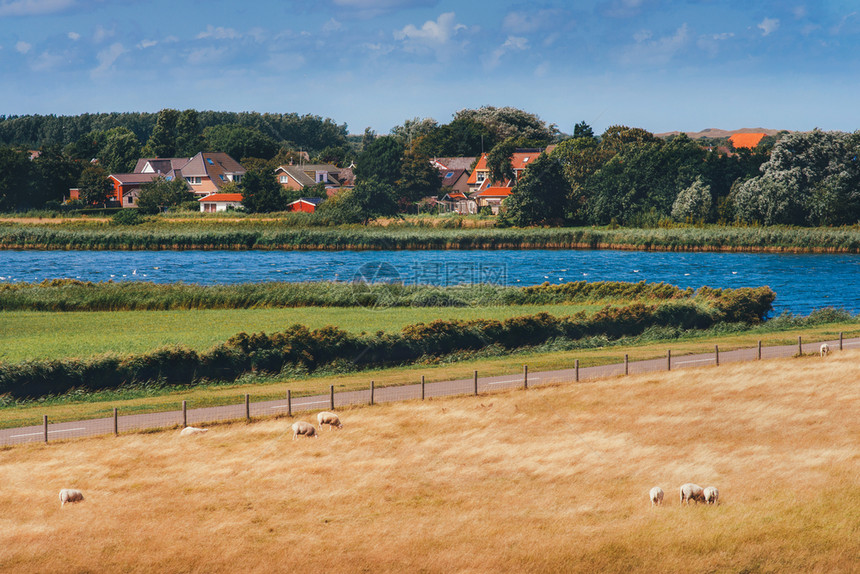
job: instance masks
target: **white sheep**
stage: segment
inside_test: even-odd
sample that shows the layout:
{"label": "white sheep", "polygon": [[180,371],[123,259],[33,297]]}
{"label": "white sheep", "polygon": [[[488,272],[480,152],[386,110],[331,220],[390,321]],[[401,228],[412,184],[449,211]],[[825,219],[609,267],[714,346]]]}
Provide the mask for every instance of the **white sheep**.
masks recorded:
{"label": "white sheep", "polygon": [[330,430],[334,427],[339,429],[343,427],[343,425],[339,418],[335,413],[323,411],[323,412],[318,413],[317,418],[320,430],[323,426],[325,424],[329,425]]}
{"label": "white sheep", "polygon": [[318,438],[318,433],[317,435],[316,429],[313,425],[304,421],[296,421],[292,426],[293,434],[293,441],[300,435],[305,435],[303,436]]}
{"label": "white sheep", "polygon": [[67,502],[71,503],[83,501],[84,499],[83,495],[81,491],[76,489],[61,489],[59,493],[59,497],[61,501],[61,508]]}
{"label": "white sheep", "polygon": [[704,499],[706,504],[717,504],[719,497],[719,492],[717,488],[713,486],[709,486],[704,489],[703,493]]}
{"label": "white sheep", "polygon": [[705,502],[703,488],[693,483],[685,483],[680,488],[680,501],[682,505],[685,501],[688,506],[691,499],[697,502]]}
{"label": "white sheep", "polygon": [[820,346],[820,356],[823,357],[827,356],[829,352],[829,346],[826,342]]}
{"label": "white sheep", "polygon": [[209,429],[193,427],[189,426],[182,429],[179,436],[188,436],[202,434],[209,431]]}
{"label": "white sheep", "polygon": [[662,505],[664,496],[664,491],[658,486],[654,486],[650,491],[649,495],[651,502],[652,506],[658,505]]}

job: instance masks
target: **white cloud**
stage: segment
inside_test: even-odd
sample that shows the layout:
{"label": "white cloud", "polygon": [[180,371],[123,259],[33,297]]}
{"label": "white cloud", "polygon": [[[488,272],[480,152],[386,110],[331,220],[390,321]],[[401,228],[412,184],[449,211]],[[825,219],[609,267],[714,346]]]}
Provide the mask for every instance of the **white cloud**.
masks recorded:
{"label": "white cloud", "polygon": [[0,0],[0,17],[11,16],[25,16],[44,15],[63,11],[75,5],[75,0]]}
{"label": "white cloud", "polygon": [[801,19],[807,17],[807,9],[804,5],[799,5],[792,9],[792,13],[797,19]]}
{"label": "white cloud", "polygon": [[205,31],[199,33],[196,37],[198,39],[204,39],[208,38],[219,39],[236,39],[241,38],[241,34],[231,28],[215,27],[208,25]]}
{"label": "white cloud", "polygon": [[621,58],[622,63],[630,65],[648,64],[655,65],[665,64],[673,58],[675,54],[679,51],[688,43],[689,37],[688,27],[686,23],[675,31],[674,35],[653,39],[652,34],[637,33],[634,37],[635,43]]}
{"label": "white cloud", "polygon": [[80,39],[81,35],[75,32],[69,32],[67,35],[70,40],[76,41]]}
{"label": "white cloud", "polygon": [[99,65],[90,72],[91,77],[97,77],[105,74],[122,54],[126,52],[125,48],[119,43],[114,43],[107,48],[101,51],[97,54],[97,58]]}
{"label": "white cloud", "polygon": [[33,46],[26,42],[22,41],[18,41],[15,45],[15,50],[21,54],[27,54]]}
{"label": "white cloud", "polygon": [[145,49],[156,46],[159,42],[152,40],[143,40],[136,46],[141,49]]}
{"label": "white cloud", "polygon": [[227,51],[224,47],[220,48],[208,47],[195,50],[190,53],[188,58],[188,62],[193,65],[208,64],[212,64],[212,62],[220,59],[222,55]]}
{"label": "white cloud", "polygon": [[559,26],[559,20],[563,19],[564,15],[561,10],[552,10],[547,9],[535,11],[516,11],[508,13],[503,20],[503,27],[510,32],[514,34],[528,34],[547,29],[557,29]]}
{"label": "white cloud", "polygon": [[424,23],[420,29],[411,24],[406,26],[402,29],[394,32],[395,39],[403,41],[407,50],[413,51],[430,50],[435,51],[438,57],[442,59],[456,49],[453,41],[458,32],[465,30],[467,26],[455,23],[455,13],[449,12],[440,15],[436,21],[429,20]]}
{"label": "white cloud", "polygon": [[508,36],[505,42],[499,47],[493,51],[485,61],[485,65],[487,69],[494,69],[501,63],[501,59],[507,54],[514,51],[524,51],[529,48],[528,41],[525,37]]}
{"label": "white cloud", "polygon": [[697,46],[702,50],[708,53],[712,57],[717,56],[724,42],[734,37],[735,34],[730,32],[725,32],[702,36],[698,39]]}
{"label": "white cloud", "polygon": [[547,62],[543,62],[536,67],[534,71],[534,76],[540,78],[546,77],[550,70],[550,64]]}
{"label": "white cloud", "polygon": [[633,35],[633,39],[638,43],[641,43],[651,39],[653,37],[653,33],[649,30],[641,30]]}
{"label": "white cloud", "polygon": [[343,25],[338,21],[332,18],[323,25],[322,30],[325,33],[329,33],[341,30]]}
{"label": "white cloud", "polygon": [[40,54],[32,61],[31,66],[32,70],[41,72],[46,71],[53,71],[68,63],[69,59],[68,55],[65,53],[60,53],[45,51]]}
{"label": "white cloud", "polygon": [[107,29],[100,25],[98,25],[95,30],[93,39],[96,43],[100,43],[109,38],[115,36],[115,29]]}
{"label": "white cloud", "polygon": [[779,28],[780,23],[779,19],[764,18],[762,22],[757,25],[758,28],[762,30],[762,36],[768,36]]}

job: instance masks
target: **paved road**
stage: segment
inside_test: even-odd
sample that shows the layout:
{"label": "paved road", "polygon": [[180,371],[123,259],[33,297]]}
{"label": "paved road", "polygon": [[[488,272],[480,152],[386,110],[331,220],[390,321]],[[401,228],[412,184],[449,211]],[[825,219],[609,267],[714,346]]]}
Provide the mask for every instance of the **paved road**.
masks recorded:
{"label": "paved road", "polygon": [[[169,427],[182,424],[199,425],[209,422],[264,416],[287,412],[298,413],[332,408],[332,395],[328,394],[281,400],[249,403],[246,409],[245,403],[187,410],[185,414],[180,410],[164,412],[93,419],[71,422],[32,426],[0,430],[0,446],[40,441],[51,440],[110,434],[116,431],[121,432]],[[529,387],[550,384],[614,377],[625,373],[634,374],[710,365],[755,360],[759,359],[759,349],[755,347],[726,351],[669,357],[624,363],[582,368],[527,373],[527,382]],[[430,383],[423,386],[424,397],[429,398],[476,393],[475,378]],[[372,399],[376,403],[418,399],[422,398],[422,384],[374,388]],[[508,375],[477,378],[477,393],[484,393],[499,389],[519,388],[524,385],[524,372]],[[371,402],[371,389],[365,390],[334,393],[334,408]],[[761,359],[788,357],[798,353],[798,344],[760,348]],[[843,340],[843,348],[860,347],[860,338]],[[821,342],[804,344],[803,352],[818,352]],[[827,341],[832,351],[839,350],[839,340]]]}

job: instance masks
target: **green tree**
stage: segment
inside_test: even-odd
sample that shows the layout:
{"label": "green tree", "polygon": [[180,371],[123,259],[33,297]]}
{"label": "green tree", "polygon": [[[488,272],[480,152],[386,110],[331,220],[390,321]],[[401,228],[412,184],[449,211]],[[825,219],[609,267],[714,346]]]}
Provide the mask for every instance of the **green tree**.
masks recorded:
{"label": "green tree", "polygon": [[430,158],[412,148],[404,154],[400,172],[400,177],[395,184],[401,202],[411,204],[417,202],[426,197],[438,195],[441,188],[441,179],[439,170],[430,163]]}
{"label": "green tree", "polygon": [[679,192],[673,204],[671,214],[673,218],[679,221],[703,221],[707,219],[712,208],[713,200],[710,188],[704,181],[702,177],[697,177],[695,181],[688,187]]}
{"label": "green tree", "polygon": [[11,211],[27,204],[33,167],[27,151],[6,146],[0,146],[0,211]]}
{"label": "green tree", "polygon": [[357,159],[355,171],[356,180],[361,181],[373,179],[392,187],[400,177],[404,151],[403,144],[394,136],[382,136],[375,139],[365,147]]}
{"label": "green tree", "polygon": [[498,108],[491,106],[485,106],[478,109],[466,109],[458,111],[453,119],[471,119],[485,126],[498,142],[511,137],[519,139],[536,140],[543,144],[547,144],[553,141],[559,133],[557,126],[543,122],[537,115],[511,107]]}
{"label": "green tree", "polygon": [[140,143],[134,133],[127,128],[118,127],[108,130],[105,134],[105,143],[99,153],[100,163],[111,173],[131,173],[141,155]]}
{"label": "green tree", "polygon": [[417,117],[406,121],[402,124],[391,129],[391,135],[399,139],[402,145],[407,148],[413,145],[414,141],[421,137],[428,135],[439,129],[438,124],[434,118],[419,118]]}
{"label": "green tree", "polygon": [[560,224],[566,211],[566,205],[570,191],[561,163],[557,157],[542,153],[524,172],[505,204],[505,220],[518,227],[542,224]]}
{"label": "green tree", "polygon": [[250,157],[269,159],[278,153],[279,147],[278,142],[269,136],[262,133],[257,129],[233,124],[235,125],[220,125],[204,129],[203,136],[208,150],[223,152],[238,160]]}
{"label": "green tree", "polygon": [[32,201],[34,206],[42,206],[48,201],[55,201],[60,202],[68,193],[70,188],[75,187],[81,175],[85,163],[73,160],[63,154],[62,149],[58,144],[50,144],[42,147],[39,155],[33,162],[33,192]]}
{"label": "green tree", "polygon": [[180,115],[178,111],[173,109],[165,108],[159,112],[156,124],[150,137],[143,148],[142,153],[144,157],[172,157],[176,155],[177,125]]}
{"label": "green tree", "polygon": [[114,189],[107,172],[104,168],[97,164],[90,164],[83,169],[81,176],[78,182],[78,186],[80,198],[86,205],[96,205],[100,204],[104,206],[113,198]]}
{"label": "green tree", "polygon": [[591,126],[584,121],[575,124],[574,129],[573,138],[576,139],[584,138],[587,139],[594,139],[594,134]]}
{"label": "green tree", "polygon": [[477,157],[487,149],[491,149],[496,143],[496,138],[486,126],[472,118],[465,117],[457,119],[419,138],[417,145],[420,152],[431,157]]}
{"label": "green tree", "polygon": [[317,210],[321,217],[335,223],[362,223],[366,225],[372,220],[379,217],[395,215],[398,208],[393,187],[372,178],[357,183],[354,189],[343,191],[322,203]]}
{"label": "green tree", "polygon": [[504,182],[508,180],[513,180],[515,176],[514,170],[511,162],[513,154],[517,147],[517,142],[516,138],[507,138],[492,148],[487,157],[487,164],[490,180],[494,182]]}
{"label": "green tree", "polygon": [[162,175],[142,185],[137,201],[138,209],[143,213],[155,214],[163,211],[168,208],[180,206],[187,202],[195,200],[195,196],[190,190],[186,181],[180,177],[168,180]]}
{"label": "green tree", "polygon": [[632,128],[622,125],[614,125],[607,128],[600,138],[600,144],[601,148],[617,153],[625,147],[629,145],[639,145],[651,143],[661,143],[659,139],[650,132],[640,128]]}
{"label": "green tree", "polygon": [[244,174],[241,184],[243,198],[242,203],[246,210],[251,213],[264,213],[282,211],[286,208],[286,198],[273,170],[267,168],[250,170]]}
{"label": "green tree", "polygon": [[205,142],[201,131],[199,119],[199,113],[193,109],[187,109],[181,113],[176,123],[175,153],[177,157],[192,157],[198,153],[205,150]]}

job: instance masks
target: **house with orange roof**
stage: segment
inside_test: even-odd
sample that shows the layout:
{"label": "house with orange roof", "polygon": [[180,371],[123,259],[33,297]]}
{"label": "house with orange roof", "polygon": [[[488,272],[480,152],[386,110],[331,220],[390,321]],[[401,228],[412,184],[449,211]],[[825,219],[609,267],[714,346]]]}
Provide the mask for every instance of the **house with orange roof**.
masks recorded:
{"label": "house with orange roof", "polygon": [[123,207],[134,207],[142,185],[161,177],[169,181],[175,178],[183,178],[187,183],[190,191],[199,197],[213,195],[228,183],[239,183],[246,171],[239,163],[227,154],[222,152],[201,152],[190,158],[140,158],[131,174],[110,174],[114,189],[112,200]]}
{"label": "house with orange roof", "polygon": [[544,150],[540,148],[520,148],[515,151],[511,158],[511,163],[514,173],[514,178],[503,182],[496,182],[490,181],[489,169],[487,165],[487,154],[482,154],[468,180],[468,184],[471,192],[471,199],[475,201],[478,208],[489,207],[494,214],[498,214],[502,202],[510,196],[514,187],[524,171]]}
{"label": "house with orange roof", "polygon": [[226,211],[231,208],[242,207],[242,194],[238,193],[212,193],[198,199],[200,206],[200,211],[209,213]]}
{"label": "house with orange roof", "polygon": [[736,133],[729,137],[729,139],[735,149],[747,148],[752,149],[756,147],[759,143],[768,134],[762,133]]}

